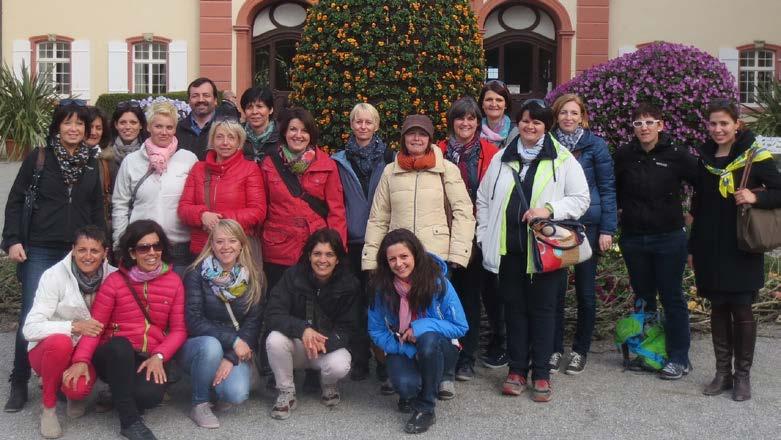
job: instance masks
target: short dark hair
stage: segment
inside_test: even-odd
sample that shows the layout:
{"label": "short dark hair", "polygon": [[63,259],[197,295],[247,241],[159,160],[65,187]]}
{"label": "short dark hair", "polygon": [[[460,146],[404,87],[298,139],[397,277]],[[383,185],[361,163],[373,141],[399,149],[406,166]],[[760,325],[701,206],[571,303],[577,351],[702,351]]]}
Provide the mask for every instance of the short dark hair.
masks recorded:
{"label": "short dark hair", "polygon": [[74,247],[79,240],[83,238],[90,239],[94,240],[100,243],[104,248],[108,248],[110,244],[107,238],[106,230],[95,225],[87,225],[77,229],[74,234],[74,238],[73,243]]}
{"label": "short dark hair", "polygon": [[659,107],[651,103],[647,102],[641,102],[633,111],[631,115],[632,120],[635,120],[640,117],[647,115],[660,120],[662,119],[662,112]]}
{"label": "short dark hair", "polygon": [[483,118],[480,106],[477,103],[471,96],[465,96],[455,101],[451,106],[447,113],[447,130],[450,135],[453,135],[454,131],[453,127],[455,119],[463,118],[466,116],[474,116],[478,121]]}
{"label": "short dark hair", "polygon": [[727,113],[734,122],[739,122],[740,112],[738,104],[734,99],[726,98],[720,98],[709,101],[704,117],[709,118],[712,113],[721,112]]}
{"label": "short dark hair", "polygon": [[485,95],[488,91],[492,91],[498,94],[504,98],[506,106],[505,111],[506,114],[510,113],[512,109],[512,102],[509,90],[505,84],[501,81],[497,80],[490,80],[485,83],[481,91],[479,98],[479,105],[482,107]]}
{"label": "short dark hair", "polygon": [[100,119],[103,127],[102,135],[97,145],[101,148],[105,148],[110,141],[111,135],[109,123],[108,118],[104,112],[99,108],[91,105],[88,109],[88,124],[90,128],[96,119]]}
{"label": "short dark hair", "polygon": [[241,96],[240,103],[242,110],[244,110],[251,104],[259,101],[265,104],[268,108],[273,110],[274,106],[274,98],[273,93],[270,88],[266,87],[255,86],[247,89]]}
{"label": "short dark hair", "polygon": [[89,114],[86,106],[73,103],[69,103],[65,105],[59,105],[55,108],[49,128],[48,133],[48,139],[51,143],[59,133],[60,125],[66,120],[76,114],[77,119],[83,122],[85,126],[85,130],[84,139],[88,138],[90,134]]}
{"label": "short dark hair", "polygon": [[299,119],[304,125],[310,137],[310,146],[316,146],[319,138],[319,130],[313,117],[308,110],[298,107],[293,107],[284,112],[279,121],[279,133],[283,143],[290,123],[293,119]]}
{"label": "short dark hair", "polygon": [[529,117],[533,120],[538,120],[544,123],[546,133],[550,131],[555,121],[555,117],[553,111],[550,107],[542,105],[538,100],[530,100],[523,105],[516,117],[516,124],[520,122],[525,112],[529,112]]}
{"label": "short dark hair", "polygon": [[135,221],[129,224],[120,238],[119,247],[119,260],[124,267],[129,268],[133,267],[137,262],[131,258],[130,252],[143,237],[154,232],[158,235],[160,243],[163,245],[162,260],[169,264],[171,252],[169,240],[163,229],[158,223],[153,220],[144,219]]}
{"label": "short dark hair", "polygon": [[199,77],[191,82],[187,87],[187,91],[188,99],[190,94],[191,88],[195,87],[199,87],[204,84],[208,83],[212,86],[214,98],[217,99],[218,95],[218,90],[216,84],[210,79],[206,77]]}
{"label": "short dark hair", "polygon": [[336,230],[329,228],[322,228],[317,230],[309,236],[303,248],[301,256],[299,261],[303,263],[309,264],[309,258],[317,244],[321,244],[322,243],[330,245],[339,260],[337,268],[340,268],[347,264],[346,252],[340,235]]}
{"label": "short dark hair", "polygon": [[111,132],[111,139],[114,140],[120,135],[116,128],[116,124],[125,113],[133,113],[139,121],[140,125],[140,129],[138,137],[139,141],[144,141],[147,131],[147,123],[145,113],[137,103],[125,101],[118,104],[113,113],[110,126]]}

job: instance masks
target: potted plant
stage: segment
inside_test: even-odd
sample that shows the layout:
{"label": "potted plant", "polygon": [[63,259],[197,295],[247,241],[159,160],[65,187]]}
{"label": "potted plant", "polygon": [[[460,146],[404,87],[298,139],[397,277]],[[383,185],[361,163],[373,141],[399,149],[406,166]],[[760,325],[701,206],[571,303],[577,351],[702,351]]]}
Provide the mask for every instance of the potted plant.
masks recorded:
{"label": "potted plant", "polygon": [[777,164],[781,170],[781,82],[777,80],[768,83],[759,85],[757,88],[756,102],[755,106],[745,108],[750,119],[748,123],[749,128],[757,134],[762,145],[769,149],[775,155]]}
{"label": "potted plant", "polygon": [[28,68],[23,64],[20,78],[16,76],[11,68],[6,64],[1,64],[0,69],[0,138],[4,141],[0,144],[4,149],[4,155],[7,160],[20,160],[34,147],[44,145],[48,127],[50,123],[53,109],[59,98],[54,84],[43,76],[31,75]]}

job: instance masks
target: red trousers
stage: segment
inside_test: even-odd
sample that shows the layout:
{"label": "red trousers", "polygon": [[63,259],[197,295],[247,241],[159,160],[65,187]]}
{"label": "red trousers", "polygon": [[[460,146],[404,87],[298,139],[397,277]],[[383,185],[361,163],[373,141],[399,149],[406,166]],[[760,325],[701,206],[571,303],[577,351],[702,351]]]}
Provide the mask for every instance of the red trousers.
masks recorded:
{"label": "red trousers", "polygon": [[83,400],[90,394],[96,378],[96,374],[93,367],[89,364],[89,381],[83,376],[79,378],[75,388],[71,388],[62,383],[63,372],[71,365],[71,358],[74,346],[70,337],[62,334],[55,334],[44,339],[28,352],[30,363],[34,371],[41,377],[43,386],[42,399],[44,407],[49,408],[56,406],[57,396],[57,390],[60,389],[70,400]]}

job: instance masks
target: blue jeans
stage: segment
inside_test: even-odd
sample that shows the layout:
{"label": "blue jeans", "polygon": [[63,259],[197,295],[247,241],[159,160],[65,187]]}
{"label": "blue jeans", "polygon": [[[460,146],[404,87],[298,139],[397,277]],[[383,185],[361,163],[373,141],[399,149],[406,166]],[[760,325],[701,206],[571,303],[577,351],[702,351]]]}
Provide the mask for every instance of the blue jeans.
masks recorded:
{"label": "blue jeans", "polygon": [[[196,405],[210,401],[210,392],[215,374],[223,358],[223,349],[220,343],[216,338],[209,336],[190,337],[183,345],[178,354],[179,363],[184,370],[191,375],[192,393],[192,404]],[[237,404],[244,402],[249,396],[251,372],[251,362],[241,362],[237,365],[234,365],[230,373],[215,389],[219,401]]]}
{"label": "blue jeans", "polygon": [[32,306],[39,281],[43,273],[65,257],[71,248],[54,248],[29,246],[25,249],[27,260],[19,265],[18,269],[22,288],[22,301],[14,352],[14,364],[10,379],[15,382],[27,382],[31,375],[31,369],[29,361],[27,348],[28,344],[22,332],[26,317]]}
{"label": "blue jeans", "polygon": [[666,233],[642,235],[621,236],[620,245],[628,271],[632,288],[637,298],[646,300],[646,311],[655,311],[657,292],[664,310],[664,326],[666,337],[666,347],[670,361],[687,366],[689,362],[690,335],[689,314],[682,288],[682,279],[688,253],[686,233],[683,229]]}
{"label": "blue jeans", "polygon": [[[573,340],[572,351],[586,357],[590,349],[596,318],[596,306],[595,279],[597,271],[599,247],[598,239],[599,235],[598,225],[586,225],[586,235],[592,250],[592,257],[588,260],[576,265],[574,269],[577,306],[577,317],[576,330]],[[564,330],[565,326],[564,317],[567,285],[566,282],[559,293],[558,298],[553,352],[564,353]]]}
{"label": "blue jeans", "polygon": [[411,400],[412,408],[423,413],[433,413],[439,389],[439,385],[446,370],[453,370],[458,357],[458,349],[452,344],[451,340],[436,332],[428,332],[419,336],[416,343],[417,353],[415,359],[411,359],[405,355],[397,354],[388,355],[386,362],[388,374],[394,388],[398,393],[401,399]]}

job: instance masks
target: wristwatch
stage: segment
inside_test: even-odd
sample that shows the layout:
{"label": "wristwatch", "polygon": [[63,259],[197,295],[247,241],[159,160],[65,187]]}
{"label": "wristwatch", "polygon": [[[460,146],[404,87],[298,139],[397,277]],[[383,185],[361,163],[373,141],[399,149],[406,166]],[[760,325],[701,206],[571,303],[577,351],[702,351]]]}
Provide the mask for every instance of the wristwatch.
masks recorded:
{"label": "wristwatch", "polygon": [[163,354],[159,353],[155,353],[154,356],[158,357],[161,361],[164,361],[164,357]]}

